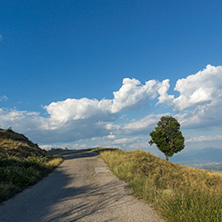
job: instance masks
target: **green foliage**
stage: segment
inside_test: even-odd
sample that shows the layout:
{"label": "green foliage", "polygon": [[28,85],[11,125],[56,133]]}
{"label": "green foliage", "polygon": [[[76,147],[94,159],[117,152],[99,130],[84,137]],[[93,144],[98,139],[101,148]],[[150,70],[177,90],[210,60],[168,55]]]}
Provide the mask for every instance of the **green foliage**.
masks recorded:
{"label": "green foliage", "polygon": [[20,158],[13,156],[8,156],[4,158],[0,158],[0,202],[5,201],[19,192],[32,185],[47,175],[57,166],[62,162],[62,158],[58,156],[49,155],[44,157],[34,156],[30,156],[26,158]]}
{"label": "green foliage", "polygon": [[178,121],[174,118],[170,116],[163,116],[165,117],[161,117],[160,121],[157,123],[157,127],[155,127],[155,131],[151,131],[150,135],[152,139],[149,142],[150,146],[151,145],[155,143],[160,151],[164,153],[168,161],[168,157],[172,157],[174,154],[180,151],[185,147],[184,142],[184,138],[180,130],[180,125]]}
{"label": "green foliage", "polygon": [[21,159],[21,158],[10,156],[6,157],[8,158],[1,158],[0,161],[0,202],[5,200],[9,198],[15,194],[21,191],[25,188],[33,184],[45,176],[50,172],[51,172],[53,168],[49,166],[45,165],[47,161],[45,157],[29,156],[31,157]]}
{"label": "green foliage", "polygon": [[68,151],[69,149],[67,147],[63,148],[57,147],[59,148],[51,148],[50,151]]}
{"label": "green foliage", "polygon": [[6,130],[0,129],[0,202],[4,201],[8,199],[29,186],[32,185],[41,179],[53,170],[53,168],[57,166],[62,162],[62,158],[59,156],[51,154],[52,155],[47,154],[46,151],[41,150],[38,145],[33,143],[29,140],[24,135],[16,133],[10,129]]}

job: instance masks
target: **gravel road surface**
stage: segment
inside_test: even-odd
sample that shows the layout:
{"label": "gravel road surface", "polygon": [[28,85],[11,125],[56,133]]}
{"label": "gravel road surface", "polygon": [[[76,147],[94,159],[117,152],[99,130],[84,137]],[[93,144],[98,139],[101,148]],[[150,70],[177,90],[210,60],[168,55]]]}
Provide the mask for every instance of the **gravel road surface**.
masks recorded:
{"label": "gravel road surface", "polygon": [[88,151],[65,151],[61,153],[64,157],[64,161],[55,171],[32,187],[17,195],[13,198],[0,205],[0,222],[50,222],[54,221],[63,222],[80,221],[85,222],[106,222],[110,221],[117,222],[156,222],[161,220],[155,214],[153,210],[146,204],[129,195],[130,191],[124,182],[116,178],[109,170],[103,160],[99,157],[97,153]]}

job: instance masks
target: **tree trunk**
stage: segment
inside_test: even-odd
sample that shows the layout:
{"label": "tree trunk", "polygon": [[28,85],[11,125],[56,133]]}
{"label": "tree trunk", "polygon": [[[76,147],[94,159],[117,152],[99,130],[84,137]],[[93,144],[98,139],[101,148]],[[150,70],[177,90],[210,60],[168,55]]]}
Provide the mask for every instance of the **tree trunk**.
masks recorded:
{"label": "tree trunk", "polygon": [[166,161],[170,160],[169,159],[169,156],[166,156]]}

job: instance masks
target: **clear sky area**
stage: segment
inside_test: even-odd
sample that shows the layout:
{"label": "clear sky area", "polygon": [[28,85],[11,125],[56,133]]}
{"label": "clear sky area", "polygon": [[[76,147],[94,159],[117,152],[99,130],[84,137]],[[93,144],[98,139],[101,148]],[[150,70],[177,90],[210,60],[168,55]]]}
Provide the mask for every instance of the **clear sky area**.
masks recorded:
{"label": "clear sky area", "polygon": [[180,123],[182,132],[186,140],[185,145],[187,150],[210,147],[222,149],[222,1],[190,0],[183,1],[167,0],[92,0],[75,1],[69,0],[34,0],[30,1],[4,0],[0,2],[0,127],[6,129],[10,127],[14,130],[25,135],[43,148],[56,147],[66,147],[73,149],[101,146],[112,147],[118,147],[126,150],[141,149],[155,153],[157,149],[147,143],[150,139],[149,134],[163,115],[173,115]]}

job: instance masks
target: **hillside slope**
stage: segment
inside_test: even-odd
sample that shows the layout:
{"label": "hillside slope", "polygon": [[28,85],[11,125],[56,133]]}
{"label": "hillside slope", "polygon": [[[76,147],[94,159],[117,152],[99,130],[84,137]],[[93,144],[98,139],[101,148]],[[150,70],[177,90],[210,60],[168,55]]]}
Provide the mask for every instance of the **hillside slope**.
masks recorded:
{"label": "hillside slope", "polygon": [[28,138],[21,134],[15,132],[10,129],[6,130],[0,129],[0,202],[5,201],[26,188],[34,184],[50,173],[57,166],[62,162],[62,157],[57,155],[49,154],[45,151],[39,148],[38,145],[31,142]]}
{"label": "hillside slope", "polygon": [[177,221],[196,222],[203,222],[207,221],[214,222],[222,222],[222,173],[218,173],[184,166],[169,162],[159,158],[147,152],[141,151],[120,151],[122,150],[105,151],[101,148],[100,154],[113,172],[121,179],[125,180],[132,189],[133,187],[134,193],[137,197],[151,202],[161,209],[162,214],[166,219],[166,221],[179,222]]}
{"label": "hillside slope", "polygon": [[10,129],[6,130],[2,129],[0,129],[0,157],[4,157],[8,155],[12,156],[21,157],[26,157],[34,155],[37,156],[45,156],[47,152],[39,148],[37,144],[35,144],[28,139],[28,138],[21,134],[17,133]]}

